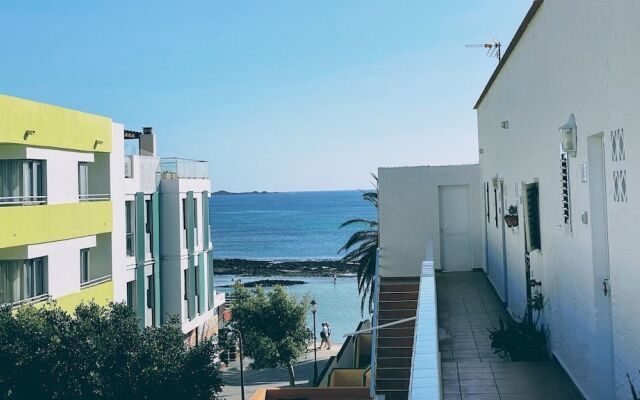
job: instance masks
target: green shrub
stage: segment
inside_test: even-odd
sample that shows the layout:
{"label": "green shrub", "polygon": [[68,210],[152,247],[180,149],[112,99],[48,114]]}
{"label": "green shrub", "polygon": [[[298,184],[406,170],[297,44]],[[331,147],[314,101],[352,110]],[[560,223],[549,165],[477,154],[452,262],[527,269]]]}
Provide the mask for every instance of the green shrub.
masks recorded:
{"label": "green shrub", "polygon": [[[545,302],[543,295],[538,293],[529,301],[524,317],[520,318],[503,320],[505,319],[500,318],[498,324],[498,328],[489,329],[491,345],[495,354],[508,357],[513,361],[539,361],[548,359],[548,351],[547,346],[549,331],[546,325],[539,323],[541,310],[544,308]],[[534,320],[533,316],[533,311],[537,314]]]}
{"label": "green shrub", "polygon": [[0,309],[0,398],[7,399],[174,399],[212,399],[222,386],[222,381],[214,359],[216,348],[212,342],[206,341],[192,348],[185,346],[179,323],[173,320],[157,328],[138,329],[138,321],[132,309],[122,304],[113,304],[105,308],[92,303],[77,306],[74,318],[52,303],[42,308],[24,306],[12,311],[8,306]]}

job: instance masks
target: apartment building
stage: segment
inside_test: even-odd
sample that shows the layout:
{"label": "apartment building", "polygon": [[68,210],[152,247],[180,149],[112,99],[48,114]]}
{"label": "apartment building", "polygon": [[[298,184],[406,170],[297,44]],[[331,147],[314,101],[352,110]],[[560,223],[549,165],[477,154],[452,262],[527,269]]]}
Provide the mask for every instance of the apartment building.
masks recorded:
{"label": "apartment building", "polygon": [[118,218],[118,207],[113,205],[121,202],[119,184],[123,167],[121,162],[122,126],[114,123],[108,118],[12,97],[0,95],[0,303],[16,305],[53,298],[66,310],[73,310],[81,301],[93,299],[102,305],[113,299],[112,261],[118,257],[111,240],[119,234],[114,229],[113,221]]}
{"label": "apartment building", "polygon": [[224,293],[215,293],[209,220],[209,180],[207,162],[181,159],[161,159],[157,154],[156,136],[150,127],[139,131],[129,130],[108,118],[7,96],[0,96],[0,304],[22,305],[27,303],[44,304],[44,300],[53,299],[68,312],[81,302],[93,300],[102,305],[111,301],[125,302],[135,309],[142,327],[157,326],[175,316],[179,319],[187,342],[193,343],[217,333],[217,310],[224,301]]}

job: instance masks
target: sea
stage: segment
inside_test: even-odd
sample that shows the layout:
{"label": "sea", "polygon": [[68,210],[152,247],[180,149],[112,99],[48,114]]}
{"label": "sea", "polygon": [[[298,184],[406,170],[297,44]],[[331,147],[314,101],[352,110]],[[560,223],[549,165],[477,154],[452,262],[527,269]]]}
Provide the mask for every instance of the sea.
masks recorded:
{"label": "sea", "polygon": [[[210,218],[214,248],[214,258],[223,259],[233,258],[255,260],[334,260],[342,257],[337,252],[356,228],[339,229],[340,224],[349,219],[356,218],[377,219],[377,209],[362,199],[362,191],[348,191],[296,192],[253,194],[213,195],[210,204]],[[321,322],[329,322],[332,328],[332,342],[339,343],[344,341],[343,335],[355,330],[359,321],[368,315],[362,316],[355,276],[340,276],[335,281],[330,277],[286,277],[274,276],[273,279],[286,279],[303,280],[306,284],[286,286],[286,290],[300,298],[315,299],[318,305],[317,318],[318,330]],[[229,291],[225,287],[238,277],[229,275],[217,275],[216,280],[217,291]],[[265,278],[242,277],[243,282]],[[312,319],[308,315],[308,325],[312,330]]]}

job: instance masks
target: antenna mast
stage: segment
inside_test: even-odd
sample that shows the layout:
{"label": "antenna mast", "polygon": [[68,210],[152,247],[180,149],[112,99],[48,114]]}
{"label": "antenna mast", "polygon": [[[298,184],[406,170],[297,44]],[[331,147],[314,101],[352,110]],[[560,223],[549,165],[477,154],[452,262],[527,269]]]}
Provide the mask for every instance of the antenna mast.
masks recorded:
{"label": "antenna mast", "polygon": [[483,48],[488,49],[487,54],[490,58],[495,56],[500,63],[502,57],[501,48],[501,43],[498,41],[492,38],[491,42],[480,44],[468,44],[464,47],[473,48]]}

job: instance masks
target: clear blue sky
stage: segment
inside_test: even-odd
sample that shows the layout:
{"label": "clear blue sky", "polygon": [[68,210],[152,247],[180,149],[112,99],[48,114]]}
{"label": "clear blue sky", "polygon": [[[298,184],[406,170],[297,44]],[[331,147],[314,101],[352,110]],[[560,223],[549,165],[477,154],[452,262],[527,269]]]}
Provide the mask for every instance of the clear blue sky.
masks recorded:
{"label": "clear blue sky", "polygon": [[48,1],[5,0],[0,8],[1,66],[0,92],[109,116],[132,130],[151,125],[157,133],[161,155],[209,160],[214,190],[308,190],[369,188],[369,174],[381,166],[416,165],[477,162],[476,117],[472,107],[496,64],[479,49],[464,48],[465,43],[485,42],[491,34],[507,45],[530,4],[530,0],[301,1]]}

